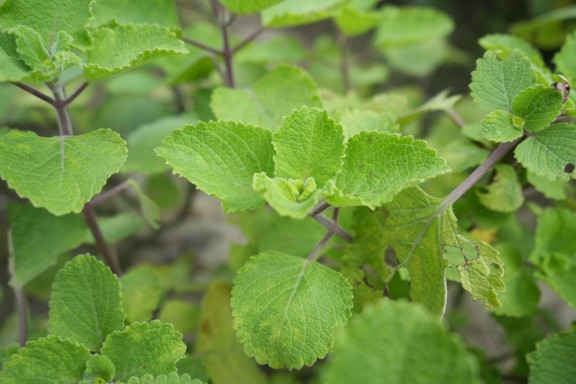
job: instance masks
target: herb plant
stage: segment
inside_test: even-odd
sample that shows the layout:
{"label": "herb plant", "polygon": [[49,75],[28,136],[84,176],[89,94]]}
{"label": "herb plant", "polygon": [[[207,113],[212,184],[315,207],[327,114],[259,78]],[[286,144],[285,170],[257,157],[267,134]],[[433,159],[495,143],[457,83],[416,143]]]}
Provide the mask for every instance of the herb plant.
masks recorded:
{"label": "herb plant", "polygon": [[[554,317],[537,306],[541,288],[554,290],[568,307],[576,305],[574,188],[570,181],[576,174],[576,97],[570,91],[570,81],[576,81],[576,33],[564,34],[551,70],[535,47],[519,36],[537,36],[543,23],[561,22],[557,13],[519,25],[514,34],[488,34],[478,41],[485,52],[472,67],[469,96],[440,92],[426,100],[422,89],[406,86],[381,88],[387,78],[426,79],[448,61],[467,60],[447,41],[456,24],[447,14],[431,7],[398,7],[371,0],[226,0],[202,2],[83,0],[5,0],[0,6],[0,76],[6,116],[0,131],[0,176],[5,183],[2,200],[7,200],[9,282],[2,290],[3,308],[11,308],[10,290],[14,291],[14,314],[4,317],[0,338],[0,383],[300,383],[498,383],[512,375],[536,384],[573,381],[576,331],[555,326],[548,337],[537,322]],[[224,268],[203,271],[203,285],[193,280],[191,258],[182,252],[162,263],[138,262],[138,246],[155,241],[168,248],[162,236],[189,219],[192,204],[202,199],[198,190],[219,200],[226,216],[244,232],[245,244],[233,244]],[[480,303],[507,332],[515,366],[501,375],[481,351],[472,349],[456,332],[463,292]],[[333,33],[315,37],[313,49],[306,49],[288,28],[330,20]],[[233,24],[251,14],[259,14],[261,26],[240,33]],[[372,60],[365,60],[354,42],[368,42]],[[48,315],[33,304],[49,302]]]}

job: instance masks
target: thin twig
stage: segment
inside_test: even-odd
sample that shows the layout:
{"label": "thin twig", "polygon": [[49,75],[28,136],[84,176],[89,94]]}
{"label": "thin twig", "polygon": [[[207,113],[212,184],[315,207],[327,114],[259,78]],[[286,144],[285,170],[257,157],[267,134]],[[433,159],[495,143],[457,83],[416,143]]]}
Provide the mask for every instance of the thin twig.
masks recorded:
{"label": "thin twig", "polygon": [[314,219],[326,228],[343,239],[348,242],[353,242],[353,236],[345,230],[337,223],[324,216],[320,215],[315,215],[317,216],[312,216]]}
{"label": "thin twig", "polygon": [[101,255],[114,274],[115,273],[118,277],[122,275],[122,271],[116,255],[111,247],[107,244],[97,221],[95,213],[90,203],[84,204],[83,212],[85,220],[94,238],[97,247]]}
{"label": "thin twig", "polygon": [[126,189],[130,186],[129,182],[126,180],[110,189],[106,191],[101,193],[93,198],[90,202],[90,203],[93,207],[98,205],[106,201],[115,196],[120,192]]}
{"label": "thin twig", "polygon": [[236,53],[239,51],[261,34],[265,29],[261,27],[255,31],[250,35],[247,37],[240,43],[232,49],[232,53]]}
{"label": "thin twig", "polygon": [[340,52],[340,69],[342,77],[342,81],[344,93],[348,93],[351,88],[350,67],[350,60],[349,56],[350,52],[349,45],[349,39],[343,33],[339,31],[338,36],[338,41]]}
{"label": "thin twig", "polygon": [[310,211],[308,215],[310,216],[314,216],[318,215],[327,209],[330,208],[330,204],[327,203],[327,202],[323,202],[321,203],[312,209],[312,211]]}
{"label": "thin twig", "polygon": [[215,55],[221,56],[223,53],[222,51],[204,44],[193,39],[185,37],[181,39],[186,43],[194,46],[209,52]]}
{"label": "thin twig", "polygon": [[25,84],[20,82],[13,82],[12,84],[22,89],[40,99],[52,105],[54,105],[55,100],[47,95],[41,92],[36,89]]}
{"label": "thin twig", "polygon": [[466,125],[465,122],[453,108],[446,108],[445,111],[453,122],[460,128],[462,129]]}
{"label": "thin twig", "polygon": [[67,100],[62,86],[58,84],[50,83],[46,83],[51,90],[54,96],[54,100],[53,105],[56,110],[58,123],[61,136],[71,136],[73,133],[71,122],[68,111],[66,100]]}
{"label": "thin twig", "polygon": [[228,20],[226,20],[226,9],[221,6],[219,2],[215,0],[211,0],[211,4],[217,21],[221,31],[223,43],[223,47],[221,51],[225,66],[225,85],[233,89],[235,86],[235,82],[232,61],[232,59],[234,52],[230,44],[229,29]]}
{"label": "thin twig", "polygon": [[24,346],[27,340],[27,322],[28,318],[27,303],[26,295],[22,286],[18,284],[13,287],[16,300],[17,311],[18,315],[18,342],[20,346]]}
{"label": "thin twig", "polygon": [[67,105],[74,101],[88,86],[90,84],[87,82],[83,82],[69,97],[64,100],[64,104]]}
{"label": "thin twig", "polygon": [[334,234],[334,232],[330,231],[316,244],[316,245],[307,258],[307,262],[312,262],[316,258],[318,253],[323,246],[329,241]]}

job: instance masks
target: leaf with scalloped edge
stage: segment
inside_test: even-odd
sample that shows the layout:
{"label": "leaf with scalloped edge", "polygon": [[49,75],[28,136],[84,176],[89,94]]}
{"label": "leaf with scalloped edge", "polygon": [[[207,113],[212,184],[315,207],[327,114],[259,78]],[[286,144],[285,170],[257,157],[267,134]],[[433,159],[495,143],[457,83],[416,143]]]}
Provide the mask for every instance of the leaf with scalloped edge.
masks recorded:
{"label": "leaf with scalloped edge", "polygon": [[222,200],[222,204],[225,211],[230,212],[254,208],[264,204],[264,199],[251,187],[254,173],[263,172],[268,175],[273,175],[273,150],[271,133],[265,129],[233,122],[201,122],[194,126],[187,126],[181,130],[175,131],[163,141],[163,145],[157,149],[157,153],[163,157],[176,173],[193,183],[201,190]]}
{"label": "leaf with scalloped edge", "polygon": [[512,212],[517,210],[523,204],[524,200],[522,189],[518,176],[513,167],[507,164],[497,164],[495,167],[496,175],[490,184],[476,190],[477,195],[481,204],[490,209],[499,212]]}
{"label": "leaf with scalloped edge", "polygon": [[234,318],[234,327],[246,353],[255,357],[257,362],[275,368],[300,369],[303,365],[311,366],[317,359],[325,357],[329,349],[334,343],[336,330],[347,323],[352,305],[352,289],[346,278],[339,273],[318,263],[277,252],[264,252],[254,257],[239,270],[234,282],[231,304]]}
{"label": "leaf with scalloped edge", "polygon": [[486,50],[497,51],[501,51],[507,54],[516,49],[520,51],[538,68],[545,69],[546,67],[539,51],[526,41],[516,36],[505,34],[496,33],[486,35],[479,39],[479,44]]}
{"label": "leaf with scalloped edge", "polygon": [[87,29],[87,25],[92,15],[91,10],[94,0],[76,0],[72,2],[68,0],[6,0],[0,7],[0,29],[6,30],[13,27],[22,26],[28,27],[40,33],[45,46],[51,46],[54,36],[63,30],[74,39],[74,44],[82,48],[88,47],[91,43],[91,39]]}
{"label": "leaf with scalloped edge", "polygon": [[126,25],[113,25],[103,26],[95,30],[93,34],[94,40],[93,45],[87,55],[88,62],[84,67],[84,75],[87,81],[98,80],[112,76],[120,72],[137,66],[158,58],[168,55],[189,53],[184,44],[170,29],[153,24],[130,24]]}
{"label": "leaf with scalloped edge", "polygon": [[521,117],[524,121],[524,128],[531,132],[537,132],[548,127],[556,118],[559,115],[562,108],[562,94],[551,87],[535,86],[523,90],[515,97],[512,103],[512,112],[517,116]]}
{"label": "leaf with scalloped edge", "polygon": [[337,122],[342,125],[346,139],[347,140],[351,137],[363,131],[377,131],[382,132],[397,133],[400,129],[395,118],[391,113],[384,111],[379,112],[371,110],[353,109],[345,109],[345,110],[337,112],[336,117]]}
{"label": "leaf with scalloped edge", "polygon": [[164,289],[160,275],[155,269],[147,265],[139,265],[132,268],[120,277],[120,282],[122,289],[122,302],[126,315],[126,322],[129,323],[136,321],[146,321],[151,319],[153,311],[157,309],[164,295]]}
{"label": "leaf with scalloped edge", "polygon": [[98,26],[109,22],[113,20],[120,24],[140,24],[144,23],[151,24],[157,24],[165,27],[180,28],[177,6],[174,0],[150,0],[144,1],[122,0],[98,0],[94,3],[93,10],[94,17],[91,21],[91,26]]}
{"label": "leaf with scalloped edge", "polygon": [[335,194],[326,198],[329,203],[336,206],[348,206],[363,205],[373,209],[392,200],[396,194],[406,188],[414,186],[426,180],[449,170],[444,160],[437,157],[434,150],[427,148],[425,141],[415,140],[410,136],[402,136],[381,132],[361,132],[348,140],[342,169],[336,179],[336,189]]}
{"label": "leaf with scalloped edge", "polygon": [[123,380],[132,376],[139,376],[147,374],[158,375],[176,372],[176,362],[184,356],[187,347],[182,341],[182,334],[178,333],[171,324],[162,323],[157,320],[149,322],[135,322],[121,330],[108,335],[101,349],[101,354],[109,358],[116,368],[115,380]]}
{"label": "leaf with scalloped edge", "polygon": [[276,4],[277,4],[282,2],[286,0],[220,0],[222,4],[224,4],[228,10],[232,12],[232,13],[247,14],[257,13]]}
{"label": "leaf with scalloped edge", "polygon": [[97,383],[102,382],[112,382],[116,371],[114,366],[112,362],[105,356],[97,354],[93,354],[86,363],[86,368],[83,374],[83,380],[81,384]]}
{"label": "leaf with scalloped edge", "polygon": [[393,301],[384,299],[364,311],[352,319],[348,327],[340,332],[331,358],[327,363],[323,382],[327,384],[347,384],[351,383],[374,384],[395,384],[399,383],[422,384],[436,383],[449,384],[480,384],[478,363],[461,338],[446,331],[439,320],[431,315],[420,306],[402,301]]}
{"label": "leaf with scalloped edge", "polygon": [[27,342],[25,346],[12,355],[3,365],[0,371],[0,382],[4,384],[43,383],[76,383],[81,381],[86,363],[90,356],[90,352],[84,345],[52,336]]}
{"label": "leaf with scalloped edge", "polygon": [[211,101],[211,107],[218,120],[225,120],[234,121],[266,128],[273,132],[282,124],[283,118],[291,114],[293,110],[303,106],[314,107],[322,107],[317,86],[306,71],[298,67],[290,65],[281,65],[266,73],[248,88],[238,89],[231,89],[227,87],[219,87],[214,90]]}
{"label": "leaf with scalloped edge", "polygon": [[0,175],[18,195],[29,199],[34,206],[44,208],[56,215],[80,212],[85,204],[95,195],[100,192],[109,177],[119,170],[127,155],[126,144],[119,134],[108,129],[99,129],[82,135],[68,136],[41,137],[32,132],[12,131],[0,137]]}
{"label": "leaf with scalloped edge", "polygon": [[58,272],[52,287],[48,328],[49,334],[58,336],[82,343],[92,351],[98,350],[107,336],[114,331],[122,329],[124,322],[124,313],[122,307],[120,287],[117,277],[101,262],[91,255],[80,255],[67,262],[63,268]]}
{"label": "leaf with scalloped edge", "polygon": [[301,25],[316,22],[336,15],[340,9],[346,2],[346,0],[317,0],[313,1],[305,0],[289,0],[277,4],[262,11],[262,23],[265,27],[272,28],[276,28]]}
{"label": "leaf with scalloped edge", "polygon": [[472,73],[472,82],[470,86],[472,98],[478,105],[491,110],[495,109],[508,110],[511,108],[513,99],[523,90],[533,85],[536,80],[532,70],[530,61],[518,50],[513,50],[504,59],[500,59],[496,52],[492,51],[487,51],[482,58],[476,61],[476,68]]}
{"label": "leaf with scalloped edge", "polygon": [[155,376],[148,374],[146,374],[140,377],[130,377],[127,381],[123,382],[118,382],[118,384],[203,384],[202,380],[196,379],[192,379],[188,374],[180,375],[176,372],[172,372],[172,373]]}
{"label": "leaf with scalloped edge", "polygon": [[512,141],[522,136],[523,132],[522,128],[524,121],[520,118],[516,117],[504,110],[494,110],[487,115],[481,122],[480,134],[484,139],[497,142],[507,142]]}
{"label": "leaf with scalloped edge", "polygon": [[530,384],[568,383],[573,382],[576,372],[576,366],[574,362],[576,358],[576,329],[574,326],[568,331],[551,335],[536,344],[536,350],[527,355],[530,371],[529,380]]}
{"label": "leaf with scalloped edge", "polygon": [[17,36],[14,32],[8,31],[0,31],[0,82],[16,82],[24,79],[29,75],[30,69],[23,60],[17,50],[17,46],[16,42]]}
{"label": "leaf with scalloped edge", "polygon": [[576,177],[576,172],[574,172],[574,165],[576,165],[576,125],[562,123],[560,124],[554,124],[544,130],[540,131],[529,137],[517,146],[515,150],[515,157],[522,165],[535,174],[546,178],[552,181],[560,180],[567,181]]}

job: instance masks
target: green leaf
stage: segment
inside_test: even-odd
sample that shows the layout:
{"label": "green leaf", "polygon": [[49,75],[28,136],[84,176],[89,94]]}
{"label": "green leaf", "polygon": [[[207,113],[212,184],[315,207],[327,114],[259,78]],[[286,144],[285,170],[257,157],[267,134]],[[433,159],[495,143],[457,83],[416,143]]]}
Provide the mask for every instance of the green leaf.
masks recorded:
{"label": "green leaf", "polygon": [[178,39],[175,33],[168,29],[158,25],[131,24],[127,25],[120,25],[102,26],[93,33],[94,39],[93,47],[88,52],[88,62],[83,69],[86,80],[91,81],[107,78],[127,69],[132,68],[163,56],[175,54],[184,54],[188,52],[182,41]]}
{"label": "green leaf", "polygon": [[402,136],[378,132],[361,132],[348,140],[342,171],[338,175],[336,181],[337,193],[327,198],[328,203],[337,206],[346,206],[363,205],[373,209],[390,201],[399,192],[406,188],[417,185],[427,179],[449,171],[443,159],[435,157],[435,151],[427,148],[425,141],[415,140],[410,136]]}
{"label": "green leaf", "polygon": [[175,365],[178,360],[183,357],[187,347],[182,341],[182,335],[174,329],[171,324],[164,324],[156,320],[148,323],[135,322],[121,330],[108,335],[100,352],[110,359],[116,368],[115,380],[123,380],[132,376],[140,376],[145,374],[158,375],[177,371]]}
{"label": "green leaf", "polygon": [[266,377],[256,364],[254,360],[246,355],[236,337],[232,324],[232,311],[230,306],[231,284],[224,282],[215,282],[210,285],[203,299],[201,317],[195,347],[195,354],[199,356],[209,375],[213,384],[243,383],[262,384],[267,382]]}
{"label": "green leaf", "polygon": [[430,7],[404,7],[386,6],[381,11],[381,19],[377,30],[376,39],[376,44],[382,47],[397,47],[410,45],[432,40],[442,39],[452,32],[454,28],[454,23],[449,16],[442,12]]}
{"label": "green leaf", "polygon": [[274,159],[275,167],[274,176],[292,179],[306,180],[310,178],[314,179],[318,187],[323,187],[329,180],[333,179],[340,170],[345,150],[343,128],[332,120],[325,111],[305,107],[295,111],[288,117],[284,121],[277,132],[273,136],[272,140],[275,151]]}
{"label": "green leaf", "polygon": [[562,123],[552,125],[548,128],[538,132],[529,137],[516,147],[515,152],[515,157],[522,165],[535,174],[546,178],[552,181],[559,180],[566,181],[576,177],[576,174],[570,164],[576,164],[576,125]]}
{"label": "green leaf", "polygon": [[373,131],[395,133],[399,132],[399,125],[396,123],[395,118],[390,112],[378,112],[370,110],[352,109],[346,109],[337,114],[337,122],[342,125],[346,139],[346,140],[359,133],[365,131]]}
{"label": "green leaf", "polygon": [[280,215],[290,217],[296,219],[301,219],[305,218],[310,210],[324,197],[331,195],[333,192],[333,183],[330,182],[322,188],[317,188],[314,178],[309,178],[304,181],[297,179],[287,179],[279,177],[270,178],[264,173],[259,173],[254,175],[253,184],[254,190],[258,192]]}
{"label": "green leaf", "polygon": [[514,116],[508,112],[503,110],[495,110],[490,113],[482,120],[480,132],[483,139],[498,142],[507,142],[512,141],[520,137],[523,133],[522,126],[524,125],[524,121],[519,124],[515,124]]}
{"label": "green leaf", "polygon": [[112,362],[105,356],[97,354],[92,355],[86,363],[86,368],[83,374],[83,380],[80,384],[87,384],[103,382],[110,382],[113,380],[115,373],[115,368]]}
{"label": "green leaf", "polygon": [[352,288],[341,274],[318,263],[276,252],[265,252],[254,257],[239,271],[234,281],[231,304],[233,310],[234,324],[238,337],[248,355],[255,357],[258,363],[267,364],[273,368],[299,369],[304,365],[311,365],[319,358],[323,358],[334,342],[336,330],[346,324],[352,305]]}
{"label": "green leaf", "polygon": [[496,51],[500,51],[507,54],[516,49],[523,53],[534,65],[540,68],[544,68],[546,67],[539,51],[536,49],[526,41],[516,36],[505,34],[489,34],[484,36],[479,40],[479,44],[486,50]]}
{"label": "green leaf", "polygon": [[[97,219],[98,224],[107,243],[111,244],[115,244],[124,239],[136,234],[146,225],[140,216],[133,212],[123,212],[112,216],[99,216]],[[92,232],[86,227],[85,240],[85,244],[96,244]]]}
{"label": "green leaf", "polygon": [[476,61],[476,69],[472,73],[471,94],[475,102],[479,105],[487,109],[497,109],[508,110],[511,108],[513,99],[523,90],[532,85],[535,81],[535,77],[532,71],[530,62],[519,50],[514,50],[503,59],[500,59],[496,53],[492,51],[486,52],[483,58]]}
{"label": "green leaf", "polygon": [[377,26],[380,18],[377,12],[372,12],[358,8],[357,2],[353,2],[347,4],[334,19],[339,29],[347,36],[358,36],[367,32]]}
{"label": "green leaf", "polygon": [[574,83],[576,80],[576,31],[574,31],[568,35],[561,49],[555,55],[553,59],[556,66],[558,72],[561,73]]}
{"label": "green leaf", "polygon": [[0,371],[0,381],[4,384],[43,384],[79,382],[90,354],[89,350],[84,346],[68,340],[63,340],[57,337],[51,336],[27,342],[25,346],[7,360]]}
{"label": "green leaf", "polygon": [[90,255],[80,255],[65,264],[56,276],[52,289],[50,304],[48,331],[52,335],[58,336],[82,343],[92,351],[99,350],[104,340],[112,332],[123,328],[124,322],[124,314],[122,309],[120,289],[117,277],[101,262]]}
{"label": "green leaf", "polygon": [[441,40],[428,40],[414,44],[394,46],[382,48],[380,50],[386,58],[390,66],[398,71],[411,76],[420,77],[428,75],[442,63],[446,58],[448,54],[448,47],[445,41]]}
{"label": "green leaf", "polygon": [[157,229],[161,226],[159,224],[160,216],[160,210],[157,204],[146,195],[142,190],[137,182],[132,179],[127,180],[127,181],[137,195],[140,204],[140,208],[142,215],[148,223],[152,228]]}
{"label": "green leaf", "polygon": [[8,211],[11,229],[12,265],[12,274],[11,285],[24,285],[49,267],[55,264],[59,255],[77,247],[82,244],[86,229],[83,218],[79,215],[68,215],[57,217],[42,209],[38,209],[26,204],[8,204]]}
{"label": "green leaf", "polygon": [[522,192],[522,188],[517,175],[513,167],[506,164],[497,164],[495,167],[496,175],[489,185],[476,191],[480,202],[489,209],[499,212],[514,212],[523,204],[524,200]]}
{"label": "green leaf", "polygon": [[329,384],[352,383],[375,384],[386,384],[407,383],[416,384],[441,383],[445,384],[480,383],[478,375],[478,365],[473,355],[468,352],[462,340],[455,335],[448,334],[439,321],[417,305],[386,300],[382,300],[376,305],[366,309],[363,313],[353,319],[350,324],[339,336],[334,353],[326,368],[325,382]]}
{"label": "green leaf", "polygon": [[567,197],[565,187],[566,189],[566,182],[559,180],[553,182],[544,177],[536,175],[533,172],[527,171],[527,181],[531,184],[540,192],[546,197],[550,199],[561,200],[565,199]]}
{"label": "green leaf", "polygon": [[281,65],[268,72],[254,83],[250,88],[242,89],[232,89],[225,87],[216,88],[212,95],[211,106],[214,113],[218,120],[227,120],[250,124],[266,128],[274,132],[282,122],[284,117],[290,115],[294,109],[304,106],[315,107],[321,107],[321,103],[316,85],[310,76],[303,69],[293,66]]}
{"label": "green leaf", "polygon": [[143,265],[133,268],[120,278],[120,282],[122,289],[122,301],[126,316],[126,321],[129,322],[150,320],[152,316],[152,312],[157,308],[164,294],[163,289],[162,282],[157,272],[150,266]]}
{"label": "green leaf", "polygon": [[80,212],[85,204],[102,189],[107,179],[120,168],[126,157],[126,144],[118,134],[108,129],[100,129],[83,135],[71,136],[40,137],[32,132],[13,131],[0,137],[0,176],[22,197],[28,198],[34,206],[44,208],[56,215]]}
{"label": "green leaf", "polygon": [[347,0],[318,0],[314,1],[300,0],[284,1],[267,9],[262,12],[262,23],[265,27],[272,28],[286,27],[312,23],[328,18],[334,15]]}
{"label": "green leaf", "polygon": [[31,70],[22,59],[17,51],[16,40],[17,36],[11,31],[0,31],[0,81],[3,82],[19,81],[26,78]]}
{"label": "green leaf", "polygon": [[155,376],[148,374],[146,374],[140,377],[132,377],[125,382],[120,382],[119,384],[180,384],[203,384],[202,380],[192,379],[188,374],[179,375],[175,372],[171,372],[173,373]]}
{"label": "green leaf", "polygon": [[562,101],[563,97],[561,93],[550,87],[538,86],[534,86],[526,89],[519,93],[514,99],[512,103],[512,113],[523,118],[525,123],[524,129],[533,132],[537,132],[549,126],[556,118],[559,115],[562,108]]}
{"label": "green leaf", "polygon": [[14,27],[23,26],[28,27],[40,33],[45,46],[48,47],[53,40],[53,37],[61,31],[64,31],[74,39],[74,45],[85,48],[91,44],[91,40],[86,28],[91,15],[91,8],[94,0],[80,0],[72,2],[65,0],[53,0],[49,1],[39,0],[6,0],[0,7],[0,29],[5,30]]}
{"label": "green leaf", "polygon": [[228,10],[233,13],[246,14],[257,13],[278,3],[285,1],[285,0],[226,0],[220,0],[222,4],[224,4]]}
{"label": "green leaf", "polygon": [[530,384],[567,383],[572,382],[576,374],[576,367],[573,363],[576,358],[576,330],[573,326],[568,332],[554,334],[541,341],[536,344],[536,350],[527,355],[527,359],[530,367],[530,371],[529,380]]}
{"label": "green leaf", "polygon": [[139,24],[143,23],[152,24],[158,24],[165,27],[174,27],[179,28],[178,12],[174,0],[157,0],[142,2],[134,2],[130,0],[97,0],[93,7],[94,18],[91,22],[91,25],[97,26],[108,22],[112,20],[121,24]]}
{"label": "green leaf", "polygon": [[182,333],[188,333],[196,331],[198,325],[199,309],[197,305],[189,300],[175,299],[167,299],[162,304],[162,308],[158,315],[158,320],[167,323],[173,324],[176,330]]}
{"label": "green leaf", "polygon": [[263,204],[264,200],[260,196],[252,187],[252,181],[254,173],[263,172],[269,175],[273,174],[273,150],[271,133],[264,129],[232,122],[201,122],[194,126],[187,126],[183,130],[175,131],[172,135],[165,139],[162,146],[157,149],[157,153],[166,159],[167,163],[172,166],[175,172],[193,183],[201,190],[222,200],[222,204],[225,211],[230,212],[254,208]]}

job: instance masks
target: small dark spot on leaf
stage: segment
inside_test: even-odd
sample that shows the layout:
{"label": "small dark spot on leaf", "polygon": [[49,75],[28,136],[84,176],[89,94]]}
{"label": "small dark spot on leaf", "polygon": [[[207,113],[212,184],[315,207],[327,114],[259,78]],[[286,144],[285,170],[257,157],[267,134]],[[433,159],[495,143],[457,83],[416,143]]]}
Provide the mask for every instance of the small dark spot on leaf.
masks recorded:
{"label": "small dark spot on leaf", "polygon": [[567,173],[572,173],[575,169],[576,168],[574,164],[572,163],[568,163],[564,168],[564,172]]}

